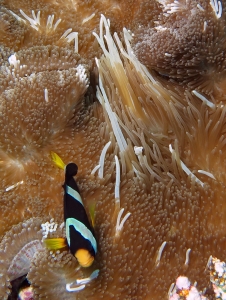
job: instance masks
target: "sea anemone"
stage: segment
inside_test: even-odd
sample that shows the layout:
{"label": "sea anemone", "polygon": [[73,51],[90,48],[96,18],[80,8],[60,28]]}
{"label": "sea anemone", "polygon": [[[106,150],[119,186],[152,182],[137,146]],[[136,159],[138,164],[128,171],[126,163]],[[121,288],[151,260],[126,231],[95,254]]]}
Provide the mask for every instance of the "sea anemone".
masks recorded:
{"label": "sea anemone", "polygon": [[190,89],[196,89],[212,93],[219,88],[219,83],[225,79],[225,49],[226,45],[225,26],[225,12],[223,8],[223,1],[181,1],[159,0],[157,2],[162,10],[153,24],[143,25],[138,26],[134,33],[135,37],[133,43],[135,53],[141,62],[145,64],[149,69],[155,71],[158,76],[184,85]]}
{"label": "sea anemone", "polygon": [[30,268],[31,261],[36,251],[43,249],[41,241],[42,236],[41,229],[41,219],[37,218],[32,218],[22,223],[13,226],[5,235],[1,242],[0,247],[0,254],[1,276],[1,286],[0,295],[2,299],[7,299],[7,295],[11,294],[10,293],[10,282],[17,278],[27,274]]}
{"label": "sea anemone", "polygon": [[[75,162],[78,166],[77,182],[87,211],[95,204],[94,228],[98,245],[98,251],[93,268],[84,271],[78,267],[76,259],[67,251],[50,252],[46,249],[37,249],[26,270],[36,299],[167,299],[170,285],[180,275],[186,276],[193,282],[198,280],[198,290],[206,291],[205,297],[213,297],[208,272],[204,273],[208,259],[212,255],[224,260],[226,256],[224,227],[225,211],[224,199],[225,179],[225,151],[226,109],[224,104],[225,32],[225,1],[173,1],[169,0],[147,1],[47,1],[32,2],[29,8],[27,1],[2,1],[0,30],[1,36],[0,112],[1,202],[1,237],[10,235],[14,227],[41,218],[42,223],[52,218],[59,224],[63,222],[63,172],[55,168],[50,159],[50,151],[58,153],[66,163]],[[17,253],[23,253],[24,245],[18,244],[18,248],[9,256],[2,273],[6,291],[3,295],[6,299],[10,286],[7,273]],[[33,237],[29,242],[33,243],[37,238]]]}

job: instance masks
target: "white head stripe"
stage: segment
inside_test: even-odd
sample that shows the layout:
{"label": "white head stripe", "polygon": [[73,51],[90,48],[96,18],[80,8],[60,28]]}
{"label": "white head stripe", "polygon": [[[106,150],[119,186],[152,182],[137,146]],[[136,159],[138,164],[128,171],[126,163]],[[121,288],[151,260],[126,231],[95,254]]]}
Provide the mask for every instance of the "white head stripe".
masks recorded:
{"label": "white head stripe", "polygon": [[79,193],[75,190],[70,187],[71,186],[66,185],[66,193],[68,194],[83,205],[83,202]]}
{"label": "white head stripe", "polygon": [[96,254],[97,250],[97,245],[96,240],[93,235],[91,231],[81,222],[73,218],[67,218],[66,221],[66,236],[69,247],[70,245],[70,234],[69,227],[72,226],[74,227],[76,231],[80,233],[85,239],[89,240],[92,245],[93,248]]}

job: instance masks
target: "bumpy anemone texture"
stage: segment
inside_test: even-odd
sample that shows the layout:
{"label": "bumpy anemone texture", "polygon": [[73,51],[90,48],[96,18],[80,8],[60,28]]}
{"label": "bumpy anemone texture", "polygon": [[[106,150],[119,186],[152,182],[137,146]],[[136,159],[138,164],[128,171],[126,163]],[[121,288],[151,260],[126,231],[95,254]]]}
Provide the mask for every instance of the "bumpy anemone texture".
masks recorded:
{"label": "bumpy anemone texture", "polygon": [[[166,300],[173,297],[173,289],[179,295],[182,290],[172,284],[180,276],[188,277],[191,283],[197,282],[198,299],[215,299],[208,269],[208,260],[211,255],[222,261],[226,260],[225,235],[226,208],[225,204],[226,130],[225,80],[226,52],[226,0],[199,0],[127,0],[123,1],[71,0],[48,1],[44,0],[0,0],[0,195],[0,295],[1,299],[12,299],[11,291],[15,278],[27,275],[35,299],[61,300],[68,299]],[[95,263],[89,269],[81,268],[74,257],[66,250],[51,252],[43,244],[42,231],[46,228],[51,228],[46,234],[51,237],[64,237],[63,216],[63,192],[64,172],[52,164],[50,151],[56,152],[66,164],[73,162],[79,166],[76,178],[87,213],[94,209],[94,226],[98,247]]]}

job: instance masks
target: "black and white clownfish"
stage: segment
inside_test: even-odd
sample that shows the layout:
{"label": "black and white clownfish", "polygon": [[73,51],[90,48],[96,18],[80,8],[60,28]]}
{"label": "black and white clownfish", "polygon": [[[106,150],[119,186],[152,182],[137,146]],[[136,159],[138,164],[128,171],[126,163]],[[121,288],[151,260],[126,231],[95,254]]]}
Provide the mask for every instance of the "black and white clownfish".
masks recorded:
{"label": "black and white clownfish", "polygon": [[93,226],[90,223],[85,210],[82,199],[80,195],[79,189],[75,180],[74,177],[77,173],[78,169],[77,165],[74,163],[70,163],[67,165],[65,165],[59,156],[55,152],[51,152],[52,159],[57,166],[65,170],[65,181],[63,185],[64,191],[64,217],[66,232],[66,241],[62,238],[45,239],[45,243],[48,249],[55,250],[63,248],[68,247],[70,251],[77,259],[79,264],[83,267],[87,267],[91,266],[94,260],[95,256],[97,252],[97,243],[95,238]]}

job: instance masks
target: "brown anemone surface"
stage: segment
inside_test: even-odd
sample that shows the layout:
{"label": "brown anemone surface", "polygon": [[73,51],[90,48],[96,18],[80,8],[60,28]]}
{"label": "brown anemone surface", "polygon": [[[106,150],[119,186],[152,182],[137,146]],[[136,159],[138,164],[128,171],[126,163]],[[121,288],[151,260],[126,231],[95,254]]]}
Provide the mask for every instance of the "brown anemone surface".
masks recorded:
{"label": "brown anemone surface", "polygon": [[[179,275],[185,275],[202,290],[208,299],[214,299],[206,266],[210,254],[225,261],[226,253],[225,221],[226,217],[225,193],[226,139],[225,71],[226,63],[226,1],[188,0],[101,0],[0,0],[0,239],[0,299],[8,299],[14,279],[26,273],[33,289],[34,299],[86,299],[151,300],[168,299],[168,289]],[[98,252],[93,266],[89,269],[79,268],[77,261],[68,251],[49,252],[42,243],[41,225],[53,219],[58,228],[52,236],[62,237],[66,234],[60,225],[63,221],[63,171],[55,167],[50,156],[51,151],[56,152],[66,163],[75,162],[79,169],[76,177],[87,212],[95,205],[94,228],[98,246]],[[74,292],[68,292],[65,285],[87,277],[96,269],[100,271],[98,277],[86,284],[85,288]]]}

